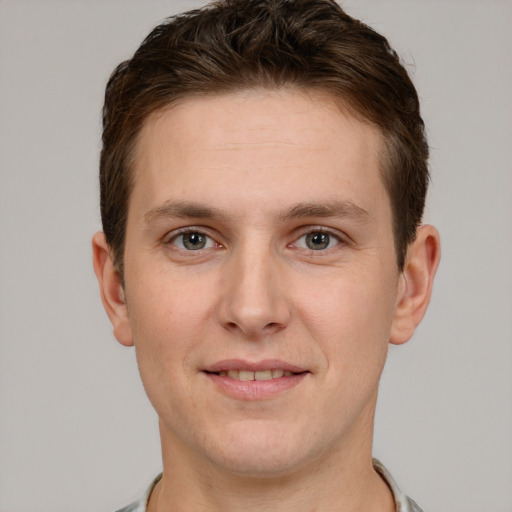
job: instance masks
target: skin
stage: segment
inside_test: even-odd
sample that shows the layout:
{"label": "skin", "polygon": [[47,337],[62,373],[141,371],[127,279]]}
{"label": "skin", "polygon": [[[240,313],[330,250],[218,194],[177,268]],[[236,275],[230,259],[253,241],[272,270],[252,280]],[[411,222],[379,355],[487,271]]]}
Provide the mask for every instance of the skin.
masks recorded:
{"label": "skin", "polygon": [[[264,510],[283,511],[394,511],[389,489],[372,469],[371,450],[377,390],[389,343],[406,343],[426,311],[439,258],[439,237],[433,226],[422,226],[409,250],[404,271],[397,271],[390,202],[381,179],[379,155],[383,143],[379,131],[342,110],[329,96],[289,89],[257,90],[189,99],[148,117],[139,137],[134,165],[135,185],[130,199],[125,252],[125,289],[121,284],[102,232],[93,238],[94,263],[103,301],[118,340],[124,345],[135,345],[139,369],[148,396],[159,415],[164,473],[150,500],[149,510],[198,511]],[[230,394],[203,370],[219,361],[235,359],[255,363],[271,359],[285,362],[305,370],[297,384],[262,399],[250,383],[244,396]],[[204,248],[190,251],[190,240],[195,241],[203,235]]]}

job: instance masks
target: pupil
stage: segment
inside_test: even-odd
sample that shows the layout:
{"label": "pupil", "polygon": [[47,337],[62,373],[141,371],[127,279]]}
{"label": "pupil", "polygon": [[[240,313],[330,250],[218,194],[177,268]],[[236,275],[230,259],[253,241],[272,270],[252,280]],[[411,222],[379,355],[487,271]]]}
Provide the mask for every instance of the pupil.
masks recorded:
{"label": "pupil", "polygon": [[330,240],[330,236],[326,233],[318,232],[316,233],[312,233],[307,235],[306,240],[307,245],[309,249],[315,250],[319,250],[324,249],[328,247]]}
{"label": "pupil", "polygon": [[188,233],[183,235],[183,243],[186,248],[192,250],[196,250],[204,248],[205,244],[205,238],[202,234],[198,233]]}

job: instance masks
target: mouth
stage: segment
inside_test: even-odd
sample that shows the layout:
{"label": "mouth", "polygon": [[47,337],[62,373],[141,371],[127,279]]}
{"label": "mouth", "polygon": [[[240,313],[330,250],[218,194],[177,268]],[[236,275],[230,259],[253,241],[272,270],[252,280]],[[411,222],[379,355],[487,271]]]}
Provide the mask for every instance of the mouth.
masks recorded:
{"label": "mouth", "polygon": [[258,400],[275,397],[286,391],[295,387],[308,375],[310,371],[282,361],[270,360],[254,363],[238,360],[228,360],[219,362],[202,370],[221,391],[234,398],[245,400]]}
{"label": "mouth", "polygon": [[206,372],[209,373],[213,373],[221,377],[227,377],[231,379],[247,382],[248,381],[266,381],[274,379],[278,379],[284,377],[290,377],[299,373],[304,373],[302,372],[294,372],[278,368],[273,369],[255,371],[238,369],[228,370],[222,370],[218,372]]}

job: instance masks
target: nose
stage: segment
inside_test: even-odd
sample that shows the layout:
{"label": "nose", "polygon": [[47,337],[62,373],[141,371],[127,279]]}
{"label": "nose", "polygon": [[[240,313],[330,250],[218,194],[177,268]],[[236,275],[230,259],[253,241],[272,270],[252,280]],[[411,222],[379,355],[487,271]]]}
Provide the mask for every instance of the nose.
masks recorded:
{"label": "nose", "polygon": [[223,269],[220,288],[221,292],[221,300],[218,311],[220,321],[223,327],[229,331],[241,334],[246,338],[256,340],[285,328],[289,323],[291,315],[291,307],[286,295],[282,264],[269,246],[262,250],[261,244],[254,243],[242,246],[231,254]]}

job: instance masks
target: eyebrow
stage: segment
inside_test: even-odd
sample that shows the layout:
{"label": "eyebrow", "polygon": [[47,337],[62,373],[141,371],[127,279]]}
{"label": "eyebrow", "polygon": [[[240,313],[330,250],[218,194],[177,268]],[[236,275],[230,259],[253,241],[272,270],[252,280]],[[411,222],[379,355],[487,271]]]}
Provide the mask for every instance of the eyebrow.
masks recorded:
{"label": "eyebrow", "polygon": [[365,222],[370,221],[371,217],[368,211],[350,201],[332,201],[324,203],[299,203],[295,205],[281,216],[285,219],[298,219],[308,217],[320,217],[325,218],[330,217],[343,218],[347,218],[358,221]]}
{"label": "eyebrow", "polygon": [[219,209],[206,206],[194,202],[174,201],[169,201],[148,211],[144,216],[145,222],[149,223],[159,218],[224,218],[228,216]]}
{"label": "eyebrow", "polygon": [[[364,209],[350,201],[331,201],[324,203],[318,203],[310,202],[298,203],[279,215],[280,220],[288,220],[305,218],[309,217],[334,218],[348,218],[357,221],[364,222],[368,222],[371,218],[370,214]],[[169,201],[161,205],[151,209],[143,216],[146,223],[150,223],[161,218],[209,218],[226,219],[230,217],[226,212],[220,209],[193,202],[181,201]]]}

